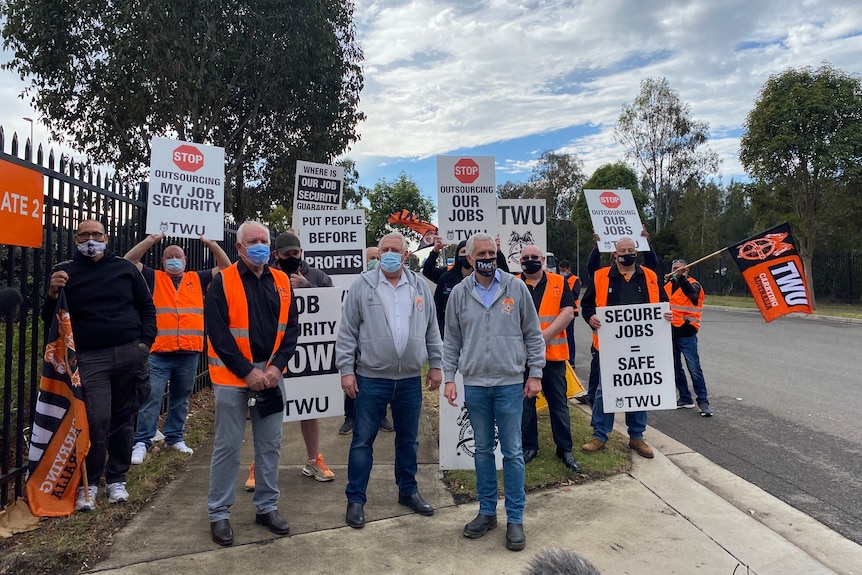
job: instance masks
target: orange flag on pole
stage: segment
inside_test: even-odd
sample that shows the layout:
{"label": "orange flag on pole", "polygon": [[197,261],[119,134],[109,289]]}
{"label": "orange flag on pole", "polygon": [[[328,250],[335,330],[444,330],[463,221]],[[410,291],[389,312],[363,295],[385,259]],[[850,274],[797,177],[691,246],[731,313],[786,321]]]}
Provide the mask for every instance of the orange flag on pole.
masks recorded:
{"label": "orange flag on pole", "polygon": [[434,237],[438,231],[438,227],[431,223],[421,219],[414,213],[406,209],[402,209],[392,214],[388,217],[387,222],[394,225],[402,225],[407,227],[420,234],[422,238],[417,249],[421,249],[434,245]]}

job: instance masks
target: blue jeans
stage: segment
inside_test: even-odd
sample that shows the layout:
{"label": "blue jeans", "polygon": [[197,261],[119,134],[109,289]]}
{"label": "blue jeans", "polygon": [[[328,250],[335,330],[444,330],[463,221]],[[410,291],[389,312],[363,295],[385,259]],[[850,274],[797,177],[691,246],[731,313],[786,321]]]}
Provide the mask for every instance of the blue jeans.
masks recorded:
{"label": "blue jeans", "polygon": [[[547,361],[543,370],[542,385],[542,391],[547,401],[549,411],[551,428],[558,455],[572,451],[572,443],[569,408],[566,393],[567,389],[565,361]],[[523,398],[524,408],[521,427],[523,449],[539,450],[538,427],[536,407],[536,398]]]}
{"label": "blue jeans", "polygon": [[164,426],[165,441],[169,446],[184,440],[184,425],[188,412],[189,398],[193,390],[199,357],[199,353],[187,352],[175,353],[151,353],[149,357],[151,391],[148,399],[139,410],[136,430],[133,443],[143,442],[148,448],[152,445],[152,438],[156,431],[164,394],[169,380],[169,407]]}
{"label": "blue jeans", "polygon": [[521,443],[521,423],[523,407],[524,385],[518,384],[487,387],[464,385],[464,398],[474,435],[474,463],[476,474],[477,492],[480,505],[479,514],[495,516],[498,497],[498,488],[494,449],[496,422],[503,458],[503,475],[506,513],[508,523],[522,524],[525,501],[525,467]]}
{"label": "blue jeans", "polygon": [[391,404],[391,408],[395,437],[395,478],[400,496],[409,496],[419,492],[416,480],[418,444],[417,436],[422,400],[421,378],[417,376],[398,380],[364,377],[356,374],[358,389],[355,401],[355,420],[348,461],[348,479],[345,493],[349,503],[366,504],[366,491],[373,463],[373,444],[378,432],[380,423],[386,412],[387,405]]}
{"label": "blue jeans", "polygon": [[686,337],[673,338],[674,367],[676,387],[681,401],[690,402],[692,398],[687,382],[685,372],[682,365],[682,357],[684,357],[698,403],[708,403],[708,396],[705,381],[700,363],[696,335]]}
{"label": "blue jeans", "polygon": [[[604,442],[608,442],[608,436],[613,428],[615,414],[613,412],[609,413],[605,413],[603,407],[603,397],[601,385],[598,384],[592,412],[591,422],[594,437]],[[628,429],[628,433],[631,439],[642,439],[648,422],[648,416],[646,411],[638,411],[634,412],[625,412],[625,419]],[[596,371],[597,377],[600,381],[599,352],[596,350],[594,357],[596,360]]]}

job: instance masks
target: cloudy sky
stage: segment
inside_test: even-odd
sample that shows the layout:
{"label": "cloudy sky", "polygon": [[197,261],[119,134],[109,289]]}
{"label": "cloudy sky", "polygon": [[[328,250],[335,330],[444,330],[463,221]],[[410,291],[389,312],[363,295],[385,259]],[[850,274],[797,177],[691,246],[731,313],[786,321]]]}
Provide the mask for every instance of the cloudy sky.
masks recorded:
{"label": "cloudy sky", "polygon": [[[768,76],[791,67],[819,66],[823,61],[852,74],[862,73],[862,13],[857,2],[841,0],[594,0],[576,1],[554,0],[356,0],[355,18],[364,55],[365,88],[360,106],[369,119],[358,127],[362,138],[347,155],[357,161],[361,185],[372,186],[381,178],[394,181],[402,170],[415,179],[425,194],[435,197],[435,155],[493,155],[497,163],[496,183],[525,180],[536,157],[545,150],[576,154],[583,160],[587,176],[602,164],[623,159],[623,150],[613,142],[613,129],[623,105],[636,97],[642,78],[665,78],[691,108],[693,117],[710,123],[710,145],[722,158],[722,180],[745,177],[738,161],[738,141],[746,114]],[[36,118],[36,140],[44,143],[48,137],[26,102],[16,97],[24,87],[15,74],[5,71],[0,72],[0,123],[8,132],[30,133],[24,116]]]}

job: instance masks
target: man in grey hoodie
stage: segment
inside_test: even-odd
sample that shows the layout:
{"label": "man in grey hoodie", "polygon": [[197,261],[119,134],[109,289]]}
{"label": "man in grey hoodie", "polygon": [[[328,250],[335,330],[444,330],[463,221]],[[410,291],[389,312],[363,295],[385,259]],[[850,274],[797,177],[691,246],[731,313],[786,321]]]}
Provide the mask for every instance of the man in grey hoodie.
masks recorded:
{"label": "man in grey hoodie", "polygon": [[346,295],[336,346],[336,364],[340,372],[342,389],[350,397],[355,399],[355,420],[348,462],[347,504],[346,521],[349,526],[361,529],[364,525],[364,507],[367,487],[373,462],[373,444],[381,421],[390,403],[395,433],[395,472],[399,503],[422,515],[431,516],[435,510],[419,494],[416,480],[418,443],[417,439],[419,419],[422,404],[421,373],[427,358],[430,367],[426,379],[428,390],[436,390],[442,382],[442,344],[431,293],[426,281],[403,265],[407,255],[407,241],[399,232],[384,235],[379,242],[380,262],[376,268],[362,273]]}
{"label": "man in grey hoodie", "polygon": [[[473,430],[479,513],[476,518],[465,526],[464,536],[472,539],[481,537],[496,526],[497,478],[494,453],[495,422],[498,430],[503,458],[503,478],[507,519],[506,548],[520,551],[526,546],[523,526],[525,467],[521,441],[521,422],[524,397],[534,397],[540,391],[542,371],[545,364],[545,345],[538,316],[529,291],[524,283],[497,268],[495,239],[487,234],[474,234],[467,242],[467,258],[475,271],[452,289],[446,309],[444,352],[445,397],[452,406],[456,406],[457,391],[454,379],[456,370],[463,374],[465,402]],[[528,373],[527,381],[523,380],[525,367]]]}

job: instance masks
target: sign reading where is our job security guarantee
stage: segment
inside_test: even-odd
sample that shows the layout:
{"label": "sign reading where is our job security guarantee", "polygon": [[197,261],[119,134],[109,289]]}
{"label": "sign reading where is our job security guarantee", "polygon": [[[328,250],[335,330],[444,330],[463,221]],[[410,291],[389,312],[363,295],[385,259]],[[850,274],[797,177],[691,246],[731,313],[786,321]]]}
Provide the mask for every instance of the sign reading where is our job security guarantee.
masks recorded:
{"label": "sign reading where is our job security guarantee", "polygon": [[541,199],[497,199],[498,230],[501,242],[501,250],[505,253],[509,271],[515,273],[521,273],[520,256],[522,249],[528,245],[536,245],[544,254],[547,250],[546,207],[545,200]]}
{"label": "sign reading where is our job security guarantee", "polygon": [[630,190],[626,189],[615,190],[583,190],[588,207],[594,231],[599,237],[598,247],[600,252],[613,252],[617,241],[625,236],[634,240],[638,251],[649,251],[650,247],[647,240],[641,234],[643,227],[637,208]]}
{"label": "sign reading where is our job security guarantee", "polygon": [[300,331],[295,352],[287,366],[289,375],[283,379],[282,391],[285,403],[283,421],[296,421],[337,416],[343,415],[343,396],[338,369],[335,364],[335,344],[341,317],[343,288],[305,288],[292,291],[297,304],[299,327]]}
{"label": "sign reading where is our job security guarantee", "polygon": [[196,238],[203,235],[206,239],[223,240],[224,230],[224,148],[154,137],[151,146],[151,159],[146,228],[146,234],[158,234],[163,232],[170,236]]}
{"label": "sign reading where is our job security guarantee", "polygon": [[494,156],[467,157],[451,156],[437,156],[438,213],[439,234],[447,243],[456,243],[467,239],[475,233],[487,233],[495,236],[497,225]]}
{"label": "sign reading where is our job security guarantee", "polygon": [[38,248],[42,247],[43,229],[43,200],[44,194],[43,185],[44,177],[40,172],[0,159],[0,244]]}
{"label": "sign reading where is our job security guarantee", "polygon": [[671,409],[677,409],[671,334],[671,322],[664,318],[664,313],[669,311],[669,303],[663,302],[656,304],[640,304],[596,308],[596,314],[601,323],[598,333],[600,353],[600,366],[603,406],[606,413]]}
{"label": "sign reading where is our job security guarantee", "polygon": [[295,214],[298,211],[337,210],[342,209],[342,197],[344,170],[342,166],[329,165],[297,160],[293,210]]}
{"label": "sign reading where is our job security guarantee", "polygon": [[[443,396],[444,386],[439,387],[439,465],[441,470],[465,469],[470,470],[474,469],[474,462],[475,450],[473,436],[473,432],[465,402],[463,378],[460,372],[456,372],[455,379],[458,406],[454,407],[449,404],[447,399]],[[502,470],[502,454],[495,425],[495,441],[494,445],[496,468]]]}
{"label": "sign reading where is our job security guarantee", "polygon": [[299,211],[293,213],[293,222],[303,250],[302,258],[311,266],[327,273],[333,281],[333,285],[347,290],[355,279],[365,268],[364,256],[365,248],[365,210],[310,211]]}

